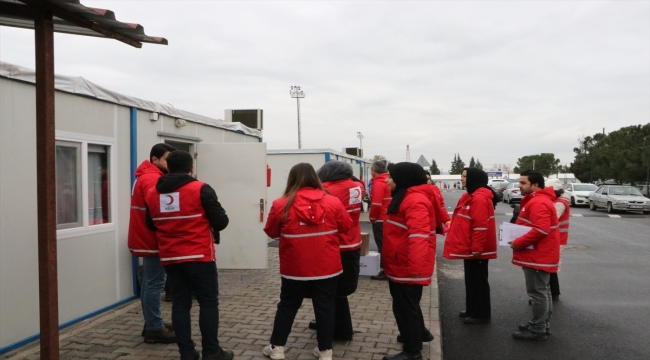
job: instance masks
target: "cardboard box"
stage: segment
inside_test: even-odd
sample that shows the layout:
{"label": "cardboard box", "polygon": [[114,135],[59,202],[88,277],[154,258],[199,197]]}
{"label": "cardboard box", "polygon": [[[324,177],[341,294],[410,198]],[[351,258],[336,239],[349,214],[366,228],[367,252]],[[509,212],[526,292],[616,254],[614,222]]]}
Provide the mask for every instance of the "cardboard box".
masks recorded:
{"label": "cardboard box", "polygon": [[369,233],[363,233],[362,231],[361,236],[362,242],[360,254],[361,256],[365,256],[368,255],[369,249]]}
{"label": "cardboard box", "polygon": [[365,255],[360,257],[360,269],[359,276],[373,276],[378,274],[380,270],[380,254],[376,252],[372,251]]}

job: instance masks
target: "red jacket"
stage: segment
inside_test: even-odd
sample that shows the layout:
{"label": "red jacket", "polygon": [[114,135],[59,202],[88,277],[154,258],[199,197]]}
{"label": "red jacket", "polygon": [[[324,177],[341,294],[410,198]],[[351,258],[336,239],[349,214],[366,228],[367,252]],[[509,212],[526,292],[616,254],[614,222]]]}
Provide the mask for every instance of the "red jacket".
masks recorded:
{"label": "red jacket", "polygon": [[352,220],[340,200],[318,189],[303,187],[298,192],[284,222],[282,220],[285,204],[289,198],[283,197],[274,201],[268,215],[267,222],[264,228],[265,233],[272,238],[279,238],[280,273],[283,278],[297,280],[316,280],[334,277],[342,273],[342,267],[339,248],[339,234],[346,233],[352,226]]}
{"label": "red jacket", "polygon": [[136,256],[158,256],[158,246],[155,233],[147,228],[145,220],[145,196],[150,189],[155,188],[158,178],[163,175],[162,171],[154,164],[147,160],[144,160],[135,172],[136,180],[133,186],[131,201],[130,218],[128,236],[128,247],[132,254]]}
{"label": "red jacket", "polygon": [[436,231],[439,234],[443,234],[443,230],[442,226],[447,223],[451,220],[450,218],[444,202],[444,198],[441,193],[439,188],[435,185],[432,185],[432,187],[435,198],[436,203],[434,205],[436,213],[437,224]]}
{"label": "red jacket", "polygon": [[[559,260],[559,241],[558,220],[553,201],[556,197],[552,187],[548,187],[525,196],[521,201],[521,208],[516,224],[528,226],[533,228],[526,234],[514,240],[513,258],[512,263],[519,266],[531,268],[551,273],[557,272]],[[525,249],[531,245],[533,249]]]}
{"label": "red jacket", "polygon": [[483,254],[475,259],[493,259],[497,258],[497,250],[496,225],[492,200],[494,195],[490,190],[483,188],[478,188],[473,194],[465,193],[460,199],[454,211],[450,230],[446,237],[444,247],[443,256],[448,259],[473,259],[471,252],[480,252]]}
{"label": "red jacket", "polygon": [[146,195],[146,204],[157,230],[157,234],[160,260],[162,265],[186,262],[210,262],[216,260],[216,254],[210,225],[202,205],[200,192],[204,183],[199,181],[193,181],[180,187],[173,192],[160,194],[154,186]]}
{"label": "red jacket", "polygon": [[558,224],[560,241],[560,245],[567,245],[568,242],[569,226],[570,210],[568,202],[565,200],[560,198],[556,198],[555,202],[561,202],[565,206],[565,210],[562,216],[558,220]]}
{"label": "red jacket", "polygon": [[360,215],[365,188],[362,182],[357,182],[350,179],[346,179],[336,181],[324,182],[323,187],[333,196],[339,199],[345,207],[353,222],[353,226],[346,232],[339,234],[340,240],[340,251],[343,252],[353,251],[361,248],[362,241],[361,238],[361,230],[359,222]]}
{"label": "red jacket", "polygon": [[433,191],[430,185],[426,184],[409,188],[406,193],[397,213],[388,215],[383,227],[384,242],[382,252],[382,260],[384,272],[390,281],[407,284],[430,285],[435,263],[436,246],[435,223],[436,225],[435,211],[430,199]]}
{"label": "red jacket", "polygon": [[369,220],[373,223],[378,222],[382,222],[386,219],[387,215],[386,213],[389,205],[392,199],[391,192],[386,182],[388,173],[378,175],[372,179],[370,199],[371,203],[370,205]]}

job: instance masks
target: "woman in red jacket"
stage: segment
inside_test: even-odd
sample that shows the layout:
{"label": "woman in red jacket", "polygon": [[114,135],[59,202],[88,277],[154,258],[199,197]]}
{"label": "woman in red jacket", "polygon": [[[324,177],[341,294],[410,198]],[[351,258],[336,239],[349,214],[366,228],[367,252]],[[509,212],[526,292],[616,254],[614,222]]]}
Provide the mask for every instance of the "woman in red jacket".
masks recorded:
{"label": "woman in red jacket", "polygon": [[335,301],[338,277],[343,272],[339,250],[339,235],[348,231],[352,226],[352,220],[340,200],[333,196],[326,194],[314,169],[309,163],[301,163],[294,166],[289,172],[286,190],[283,197],[273,202],[264,230],[269,237],[279,240],[280,271],[282,283],[279,302],[270,343],[263,350],[263,354],[273,359],[284,359],[284,346],[290,333],[295,316],[305,297],[311,297],[318,326],[317,333],[318,346],[312,353],[321,360],[331,360],[335,312]]}
{"label": "woman in red jacket", "polygon": [[420,305],[423,286],[430,285],[435,262],[436,240],[436,219],[433,199],[435,195],[431,186],[427,184],[427,179],[423,168],[419,164],[403,162],[389,165],[387,183],[392,192],[392,199],[387,211],[388,215],[383,228],[384,239],[382,257],[385,273],[389,281],[389,287],[393,302],[393,311],[403,344],[403,352],[394,355],[384,356],[383,360],[401,360],[422,359],[421,353],[423,340],[430,335],[424,326],[424,321]]}
{"label": "woman in red jacket", "polygon": [[460,316],[465,324],[477,324],[489,322],[491,317],[490,290],[488,279],[488,260],[497,258],[497,251],[496,228],[494,212],[496,205],[496,197],[493,191],[488,185],[488,175],[483,171],[476,168],[465,168],[461,175],[461,184],[468,190],[459,200],[452,216],[451,227],[445,241],[443,256],[448,259],[462,259],[464,263],[464,272],[466,295],[466,305],[465,310],[460,312]]}

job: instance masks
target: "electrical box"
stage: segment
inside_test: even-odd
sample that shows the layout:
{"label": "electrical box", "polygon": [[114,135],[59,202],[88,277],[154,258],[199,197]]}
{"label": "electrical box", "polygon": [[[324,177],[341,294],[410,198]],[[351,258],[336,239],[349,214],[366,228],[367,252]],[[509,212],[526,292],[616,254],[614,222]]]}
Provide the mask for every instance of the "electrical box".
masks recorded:
{"label": "electrical box", "polygon": [[358,157],[363,158],[363,150],[356,147],[351,147],[353,148],[344,148],[343,151],[346,154]]}
{"label": "electrical box", "polygon": [[236,110],[230,109],[226,109],[224,115],[224,120],[228,122],[238,122],[250,128],[261,130],[263,129],[263,109],[242,109]]}

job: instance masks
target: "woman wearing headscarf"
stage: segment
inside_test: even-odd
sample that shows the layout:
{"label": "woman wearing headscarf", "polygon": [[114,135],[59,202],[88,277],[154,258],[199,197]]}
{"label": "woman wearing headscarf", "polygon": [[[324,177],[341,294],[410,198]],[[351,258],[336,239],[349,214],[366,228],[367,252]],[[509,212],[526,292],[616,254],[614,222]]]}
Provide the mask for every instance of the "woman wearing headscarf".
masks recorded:
{"label": "woman wearing headscarf", "polygon": [[423,338],[431,335],[424,326],[424,320],[420,306],[423,286],[430,285],[435,262],[436,242],[435,232],[436,224],[432,187],[428,185],[424,170],[419,164],[403,162],[389,165],[387,182],[392,194],[392,200],[387,211],[388,216],[384,224],[383,264],[385,273],[389,280],[389,287],[393,303],[393,311],[403,344],[403,352],[382,358],[385,360],[402,360],[423,359],[421,354]]}
{"label": "woman wearing headscarf", "polygon": [[497,250],[496,227],[494,209],[498,200],[493,191],[488,185],[488,175],[483,171],[476,168],[464,168],[461,177],[461,183],[468,191],[460,198],[452,216],[451,228],[446,238],[443,252],[443,256],[448,259],[462,259],[464,263],[464,272],[466,295],[466,303],[465,310],[461,311],[459,315],[465,324],[477,324],[489,322],[491,317],[490,290],[488,279],[488,260],[497,258]]}
{"label": "woman wearing headscarf", "polygon": [[352,220],[340,200],[333,196],[326,194],[313,167],[307,163],[299,163],[290,170],[285,191],[283,197],[273,202],[264,230],[270,238],[279,238],[280,273],[282,282],[280,297],[270,342],[263,350],[263,354],[275,360],[285,358],[283,348],[291,331],[292,324],[304,298],[311,297],[318,326],[317,333],[318,345],[312,353],[321,360],[331,360],[334,325],[335,301],[337,290],[337,280],[342,271],[339,234],[346,233],[352,226]]}
{"label": "woman wearing headscarf", "polygon": [[[364,184],[353,176],[353,169],[351,164],[333,160],[324,164],[317,172],[326,192],[340,200],[352,219],[353,225],[347,232],[339,233],[341,262],[343,267],[343,272],[339,277],[335,305],[335,317],[334,340],[351,340],[354,334],[348,300],[347,296],[355,292],[357,288],[360,264],[361,232],[359,221],[364,191]],[[308,326],[313,329],[317,329],[317,323],[313,320]]]}

